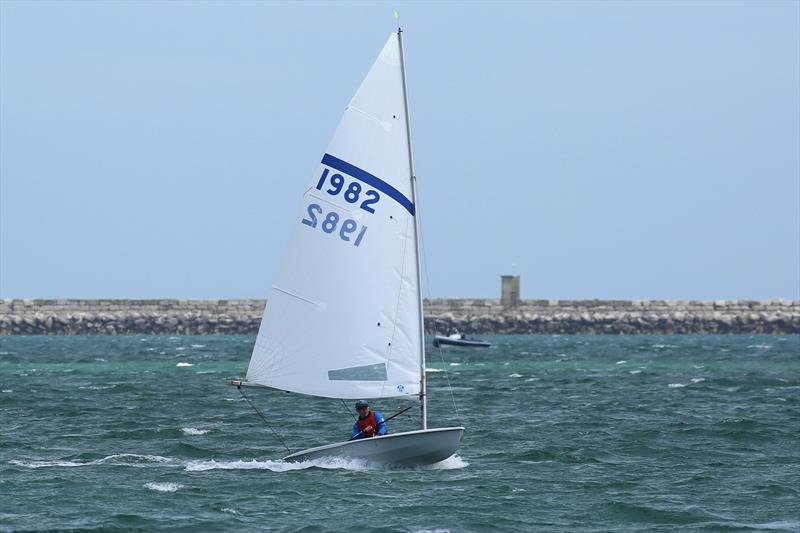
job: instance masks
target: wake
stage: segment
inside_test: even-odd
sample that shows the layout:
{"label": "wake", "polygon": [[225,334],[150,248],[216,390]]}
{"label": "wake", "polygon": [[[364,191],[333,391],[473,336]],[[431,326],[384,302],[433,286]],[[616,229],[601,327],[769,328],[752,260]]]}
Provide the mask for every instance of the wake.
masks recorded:
{"label": "wake", "polygon": [[186,464],[185,471],[198,472],[213,470],[267,470],[273,472],[282,472],[304,470],[314,468],[333,470],[348,470],[353,471],[376,470],[448,470],[465,468],[470,464],[456,454],[436,464],[417,467],[392,467],[371,463],[363,459],[343,458],[338,457],[322,458],[299,462],[286,462],[282,460],[218,461],[214,460],[198,461],[191,461]]}
{"label": "wake", "polygon": [[49,468],[67,468],[99,466],[124,466],[138,468],[154,466],[183,468],[186,472],[203,472],[217,470],[265,470],[277,473],[314,469],[358,471],[375,470],[421,471],[430,470],[451,470],[465,468],[470,464],[456,454],[438,463],[417,467],[396,467],[370,463],[364,459],[342,458],[338,457],[322,458],[299,462],[286,462],[282,460],[236,460],[232,461],[200,460],[183,461],[179,459],[154,455],[124,453],[110,455],[99,459],[87,461],[67,460],[9,460],[9,464],[32,469]]}
{"label": "wake", "polygon": [[144,467],[156,464],[166,464],[175,462],[175,459],[156,455],[144,455],[138,454],[125,453],[110,455],[102,458],[90,461],[48,460],[36,460],[32,461],[10,460],[9,464],[30,468],[69,467],[78,467],[102,465]]}

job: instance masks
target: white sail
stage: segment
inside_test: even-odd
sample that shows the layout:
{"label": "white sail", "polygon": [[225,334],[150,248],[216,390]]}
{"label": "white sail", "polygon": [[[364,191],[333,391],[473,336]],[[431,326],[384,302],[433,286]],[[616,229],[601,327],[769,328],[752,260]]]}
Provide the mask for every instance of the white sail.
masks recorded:
{"label": "white sail", "polygon": [[277,278],[271,290],[247,374],[250,383],[317,396],[340,398],[372,398],[415,395],[420,392],[420,308],[417,284],[413,194],[407,135],[399,37],[393,33],[347,108],[303,198],[290,241]]}

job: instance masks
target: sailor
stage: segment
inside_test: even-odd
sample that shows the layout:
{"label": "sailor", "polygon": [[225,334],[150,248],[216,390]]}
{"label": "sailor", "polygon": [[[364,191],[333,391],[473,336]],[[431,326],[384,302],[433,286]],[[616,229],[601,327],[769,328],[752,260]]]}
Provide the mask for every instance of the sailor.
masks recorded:
{"label": "sailor", "polygon": [[352,439],[370,438],[376,436],[385,435],[388,431],[388,427],[383,415],[379,412],[370,410],[369,403],[363,400],[358,400],[355,405],[356,410],[359,416],[353,427]]}

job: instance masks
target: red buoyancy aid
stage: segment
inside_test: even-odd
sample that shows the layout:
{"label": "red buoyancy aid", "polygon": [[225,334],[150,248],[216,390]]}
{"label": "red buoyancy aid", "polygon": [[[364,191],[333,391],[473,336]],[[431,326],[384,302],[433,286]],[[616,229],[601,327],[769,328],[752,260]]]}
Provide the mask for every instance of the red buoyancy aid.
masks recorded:
{"label": "red buoyancy aid", "polygon": [[[357,422],[359,432],[363,433],[365,437],[370,437],[374,436],[377,432],[377,420],[374,412],[370,411],[368,415],[362,419],[360,416]],[[372,425],[372,431],[369,433],[364,432],[365,427],[366,428]]]}

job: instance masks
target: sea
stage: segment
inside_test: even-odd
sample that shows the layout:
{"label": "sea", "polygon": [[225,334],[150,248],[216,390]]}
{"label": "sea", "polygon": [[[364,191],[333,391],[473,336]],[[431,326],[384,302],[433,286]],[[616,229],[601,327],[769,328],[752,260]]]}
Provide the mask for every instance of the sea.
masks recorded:
{"label": "sea", "polygon": [[[227,380],[244,377],[254,340],[253,336],[0,336],[0,531],[389,531],[412,532],[501,531],[800,531],[800,336],[533,336],[482,336],[494,344],[490,349],[433,348],[428,339],[429,427],[463,425],[466,429],[457,455],[425,468],[388,468],[342,459],[289,464],[279,459],[291,451],[348,439],[353,423],[353,404],[266,389],[247,389],[248,397],[266,418],[271,430]],[[390,431],[417,429],[420,414],[416,407],[390,422]],[[372,400],[373,408],[388,416],[410,405],[410,401]]]}

